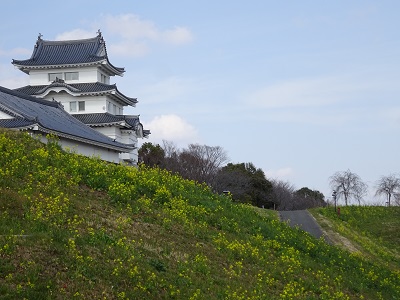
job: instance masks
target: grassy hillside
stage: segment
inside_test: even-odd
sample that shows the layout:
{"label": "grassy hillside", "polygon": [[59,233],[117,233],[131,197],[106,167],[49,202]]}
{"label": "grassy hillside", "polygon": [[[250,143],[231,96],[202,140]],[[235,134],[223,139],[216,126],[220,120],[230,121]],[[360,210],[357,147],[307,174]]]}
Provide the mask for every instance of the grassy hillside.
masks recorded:
{"label": "grassy hillside", "polygon": [[[400,207],[385,207],[363,206],[350,206],[346,207],[341,207],[340,215],[336,215],[333,208],[317,208],[310,211],[327,232],[332,231],[339,233],[337,243],[362,256],[396,270],[400,270]],[[332,239],[335,239],[335,235],[331,235]]]}
{"label": "grassy hillside", "polygon": [[0,299],[252,299],[400,299],[400,272],[392,268],[317,240],[298,230],[294,230],[279,222],[274,214],[262,214],[248,206],[233,204],[229,197],[213,194],[207,187],[158,169],[134,168],[104,163],[99,160],[62,152],[56,144],[43,145],[27,135],[0,130]]}

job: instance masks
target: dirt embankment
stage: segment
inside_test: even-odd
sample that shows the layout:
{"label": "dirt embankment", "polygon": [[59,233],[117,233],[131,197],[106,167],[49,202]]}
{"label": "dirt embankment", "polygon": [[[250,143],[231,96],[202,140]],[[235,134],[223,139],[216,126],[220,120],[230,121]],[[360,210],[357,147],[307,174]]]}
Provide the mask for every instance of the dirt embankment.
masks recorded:
{"label": "dirt embankment", "polygon": [[359,252],[359,250],[354,243],[353,244],[350,240],[333,230],[333,226],[331,222],[326,218],[323,216],[319,214],[315,215],[312,216],[314,217],[321,227],[324,234],[329,241],[334,245],[339,246],[346,249],[351,252]]}

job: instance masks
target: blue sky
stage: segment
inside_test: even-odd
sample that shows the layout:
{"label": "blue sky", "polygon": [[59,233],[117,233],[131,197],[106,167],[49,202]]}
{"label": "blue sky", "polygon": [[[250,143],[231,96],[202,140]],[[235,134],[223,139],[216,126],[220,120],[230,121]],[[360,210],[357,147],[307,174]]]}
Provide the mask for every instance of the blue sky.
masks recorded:
{"label": "blue sky", "polygon": [[331,192],[327,179],[336,172],[349,169],[359,175],[371,188],[371,193],[367,200],[372,201],[374,183],[380,176],[400,172],[400,34],[399,1],[224,1],[117,1],[70,1],[65,2],[49,1],[10,1],[1,7],[0,36],[0,86],[14,88],[28,84],[28,76],[11,66],[11,59],[24,59],[29,57],[40,32],[46,40],[94,37],[99,28],[105,38],[111,63],[126,68],[125,77],[113,79],[122,93],[139,99],[137,107],[125,112],[131,114],[140,114],[142,123],[153,132],[149,142],[160,143],[164,138],[184,148],[189,142],[224,147],[233,163],[250,162],[263,169],[267,176],[291,182],[298,188],[307,187],[321,191],[329,198]]}

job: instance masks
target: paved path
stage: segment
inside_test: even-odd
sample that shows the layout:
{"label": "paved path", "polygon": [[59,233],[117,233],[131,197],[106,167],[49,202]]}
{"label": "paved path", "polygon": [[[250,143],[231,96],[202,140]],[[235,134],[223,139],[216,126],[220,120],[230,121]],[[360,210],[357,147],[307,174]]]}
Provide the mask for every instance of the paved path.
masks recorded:
{"label": "paved path", "polygon": [[[295,211],[280,211],[279,213],[282,221],[289,221],[289,225],[292,227],[299,226],[303,230],[309,233],[313,236],[317,238],[324,236],[323,232],[318,224],[308,211],[304,210],[297,210]],[[330,241],[325,237],[326,242]]]}

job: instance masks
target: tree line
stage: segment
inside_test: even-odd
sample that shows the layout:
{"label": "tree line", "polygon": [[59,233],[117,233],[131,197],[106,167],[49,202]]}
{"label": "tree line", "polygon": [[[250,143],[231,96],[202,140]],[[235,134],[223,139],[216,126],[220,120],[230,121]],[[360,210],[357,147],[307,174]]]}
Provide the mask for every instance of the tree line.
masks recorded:
{"label": "tree line", "polygon": [[[368,185],[355,173],[349,170],[336,172],[328,179],[333,192],[331,200],[326,200],[321,192],[304,187],[298,190],[289,182],[276,179],[267,179],[262,169],[258,168],[251,162],[239,163],[229,163],[229,159],[225,150],[218,146],[211,146],[196,144],[189,144],[186,148],[180,149],[172,142],[164,140],[162,145],[145,142],[139,150],[139,162],[152,167],[158,167],[178,174],[184,178],[206,184],[218,193],[229,193],[234,201],[251,204],[255,206],[280,210],[290,210],[303,209],[320,206],[324,206],[330,203],[337,205],[340,200],[346,205],[354,203],[361,205],[368,192]],[[375,184],[375,196],[384,196],[386,206],[400,205],[400,176],[395,174],[381,176]]]}
{"label": "tree line", "polygon": [[179,149],[173,142],[167,141],[163,141],[163,145],[155,144],[148,142],[144,143],[139,150],[139,162],[151,167],[158,167],[178,174],[184,178],[206,184],[216,192],[229,194],[235,202],[246,203],[259,207],[281,210],[290,210],[303,209],[326,205],[324,196],[321,192],[304,187],[298,190],[290,183],[276,179],[267,179],[262,169],[256,167],[252,162],[236,163],[237,164],[229,163],[229,159],[225,150],[218,146],[211,146],[196,144],[189,144],[187,148]]}
{"label": "tree line", "polygon": [[[352,201],[354,201],[360,205],[365,197],[368,193],[368,186],[357,174],[350,171],[349,169],[345,171],[337,172],[330,177],[330,185],[333,191],[333,200],[335,205],[339,199],[343,199],[346,206]],[[390,206],[393,204],[400,205],[400,176],[395,174],[391,174],[386,176],[381,176],[375,184],[374,188],[375,190],[375,196],[383,196],[387,199],[385,205]]]}

